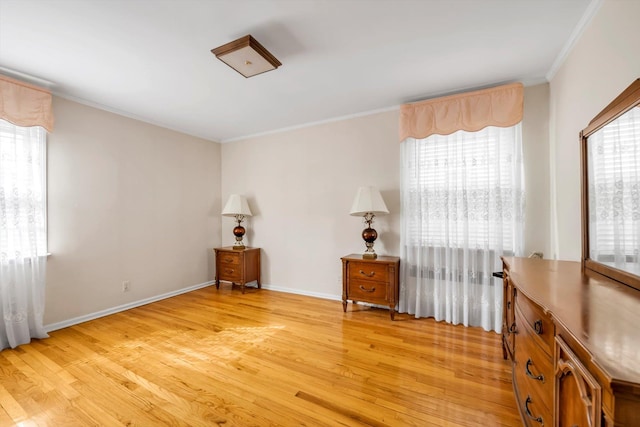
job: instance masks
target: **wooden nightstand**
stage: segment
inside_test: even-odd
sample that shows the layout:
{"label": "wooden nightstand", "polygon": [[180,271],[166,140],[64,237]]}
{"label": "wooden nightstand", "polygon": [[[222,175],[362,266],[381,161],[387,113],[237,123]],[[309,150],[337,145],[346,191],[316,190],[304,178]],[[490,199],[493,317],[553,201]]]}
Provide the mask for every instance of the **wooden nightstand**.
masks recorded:
{"label": "wooden nightstand", "polygon": [[396,303],[398,299],[399,273],[399,258],[390,256],[380,256],[376,259],[365,259],[359,254],[352,254],[341,258],[343,266],[343,309],[346,313],[347,305],[347,300],[366,302],[374,304],[389,306],[391,320],[394,319]]}
{"label": "wooden nightstand", "polygon": [[221,281],[227,281],[233,284],[240,284],[244,295],[245,284],[256,280],[259,289],[261,288],[260,277],[260,248],[246,248],[242,250],[237,250],[232,247],[214,248],[216,263],[216,274],[215,283],[217,290]]}

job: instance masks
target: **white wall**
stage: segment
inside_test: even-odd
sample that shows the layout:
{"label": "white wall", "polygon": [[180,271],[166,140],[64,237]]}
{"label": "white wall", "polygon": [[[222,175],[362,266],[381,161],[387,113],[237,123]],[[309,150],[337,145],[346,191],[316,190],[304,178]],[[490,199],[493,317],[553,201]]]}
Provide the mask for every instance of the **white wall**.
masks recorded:
{"label": "white wall", "polygon": [[[207,282],[215,277],[211,247],[233,244],[233,219],[220,217],[221,205],[231,193],[246,194],[254,214],[246,223],[248,245],[262,247],[262,282],[274,288],[334,298],[341,295],[341,256],[364,251],[362,219],[348,215],[357,188],[365,184],[379,187],[391,214],[376,218],[374,225],[380,235],[375,248],[379,254],[399,255],[400,231],[398,111],[394,110],[230,143],[222,145],[177,133],[60,98],[54,97],[56,128],[48,140],[49,248],[45,324],[54,324]],[[523,128],[527,198],[526,252],[549,249],[548,166],[548,84],[525,88],[525,113]],[[131,291],[123,294],[120,283],[131,280]]]}
{"label": "white wall", "polygon": [[587,27],[550,83],[551,117],[551,146],[553,161],[551,173],[555,176],[555,197],[557,224],[553,228],[554,251],[558,259],[579,260],[581,255],[580,168],[579,132],[607,105],[634,80],[640,77],[640,26],[637,21],[640,16],[640,1],[605,0],[600,9]]}
{"label": "white wall", "polygon": [[[232,244],[232,219],[220,217],[221,204],[233,192],[247,195],[255,216],[248,220],[246,241],[263,249],[263,282],[276,288],[337,298],[341,293],[340,256],[363,250],[361,219],[347,215],[358,185],[374,185],[380,188],[391,214],[375,220],[380,237],[376,243],[377,253],[398,255],[400,242],[398,114],[396,110],[249,139],[223,145],[195,138],[54,97],[56,129],[48,141],[49,247],[45,324],[55,323],[206,282],[215,276],[211,247]],[[606,0],[549,84],[525,88],[525,115],[523,126],[527,194],[526,253],[541,249],[548,258],[580,259],[580,212],[579,133],[593,117],[640,74],[640,25],[640,1]],[[131,292],[121,293],[121,281],[131,280]]]}
{"label": "white wall", "polygon": [[522,126],[526,200],[524,237],[525,241],[524,254],[526,257],[533,252],[542,252],[547,259],[551,251],[550,239],[549,166],[549,84],[541,84],[525,88],[524,111],[524,117]]}
{"label": "white wall", "polygon": [[[374,247],[379,254],[400,255],[400,146],[398,140],[398,109],[229,143],[222,146],[222,197],[225,201],[229,194],[240,193],[246,195],[254,215],[247,222],[246,244],[262,248],[262,280],[266,285],[291,291],[336,298],[341,295],[341,255],[364,252],[364,243],[360,235],[364,226],[361,218],[348,216],[358,186],[371,185],[379,188],[390,212],[388,216],[377,217],[374,226],[380,235]],[[548,112],[548,84],[525,88],[525,116],[523,122],[523,137],[527,186],[527,203],[526,252],[549,249]],[[234,240],[232,233],[233,219],[222,218],[222,243],[229,246]]]}
{"label": "white wall", "polygon": [[[399,254],[399,144],[397,140],[398,111],[397,110],[224,144],[222,148],[222,196],[225,200],[231,192],[247,195],[254,216],[249,219],[245,238],[250,246],[262,247],[262,281],[266,284],[290,290],[335,297],[341,294],[341,256],[364,250],[364,243],[360,235],[364,228],[362,218],[348,216],[358,186],[371,185],[379,188],[391,214],[376,218],[374,226],[380,235],[374,247],[379,254]],[[232,219],[224,218],[222,229],[224,244],[232,244]]]}
{"label": "white wall", "polygon": [[[54,96],[55,131],[48,136],[48,227],[50,256],[48,262],[45,316],[45,325],[59,322],[206,282],[214,277],[212,248],[220,244],[220,145],[103,111]],[[122,293],[121,284],[125,279],[131,282],[131,292]]]}

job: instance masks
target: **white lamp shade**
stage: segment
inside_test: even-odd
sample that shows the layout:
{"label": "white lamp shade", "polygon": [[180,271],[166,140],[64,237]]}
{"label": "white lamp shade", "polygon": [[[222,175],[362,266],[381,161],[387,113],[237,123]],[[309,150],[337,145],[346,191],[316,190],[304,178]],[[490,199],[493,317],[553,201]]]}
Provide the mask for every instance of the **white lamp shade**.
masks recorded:
{"label": "white lamp shade", "polygon": [[247,201],[245,197],[237,194],[231,194],[222,212],[222,216],[235,216],[237,215],[252,216],[252,213],[248,205]]}
{"label": "white lamp shade", "polygon": [[389,212],[383,199],[377,188],[369,186],[359,187],[352,205],[350,215],[355,216],[363,216],[367,213],[372,213],[376,215],[388,214]]}

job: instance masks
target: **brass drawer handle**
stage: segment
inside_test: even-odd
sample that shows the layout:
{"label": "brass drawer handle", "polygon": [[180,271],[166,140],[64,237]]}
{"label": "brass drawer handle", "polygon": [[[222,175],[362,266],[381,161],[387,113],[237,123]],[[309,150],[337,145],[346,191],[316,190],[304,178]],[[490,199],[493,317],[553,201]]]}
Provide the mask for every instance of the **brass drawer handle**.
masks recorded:
{"label": "brass drawer handle", "polygon": [[535,375],[531,372],[529,368],[533,363],[531,359],[529,358],[526,363],[525,368],[526,375],[530,378],[540,381],[544,382],[544,376],[542,375]]}
{"label": "brass drawer handle", "polygon": [[539,319],[534,322],[534,329],[536,333],[536,334],[541,335],[543,332],[543,327],[542,320]]}
{"label": "brass drawer handle", "polygon": [[515,333],[513,334],[517,333],[517,329],[515,321],[509,328],[509,333]]}
{"label": "brass drawer handle", "polygon": [[229,268],[225,269],[225,272],[229,274],[232,274],[234,271],[234,269],[230,269]]}
{"label": "brass drawer handle", "polygon": [[534,417],[529,408],[529,403],[531,403],[531,397],[527,395],[527,398],[525,402],[525,411],[527,416],[531,419],[539,423],[544,425],[542,417]]}
{"label": "brass drawer handle", "polygon": [[363,271],[364,270],[359,270],[359,272],[360,274],[365,276],[368,277],[372,277],[376,274],[374,273],[376,272],[372,271],[368,274]]}
{"label": "brass drawer handle", "polygon": [[363,285],[360,285],[359,288],[360,289],[363,291],[368,292],[375,292],[376,288],[374,287],[373,287],[370,289],[365,288]]}
{"label": "brass drawer handle", "polygon": [[230,258],[226,258],[225,257],[224,262],[228,263],[232,263],[234,260],[234,258],[232,258],[228,257]]}

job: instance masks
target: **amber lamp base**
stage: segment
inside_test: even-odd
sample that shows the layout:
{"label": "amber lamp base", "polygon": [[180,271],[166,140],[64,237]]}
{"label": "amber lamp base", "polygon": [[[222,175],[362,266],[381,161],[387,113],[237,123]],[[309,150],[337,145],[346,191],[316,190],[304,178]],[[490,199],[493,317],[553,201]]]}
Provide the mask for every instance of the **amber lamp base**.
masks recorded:
{"label": "amber lamp base", "polygon": [[377,231],[370,227],[370,220],[367,228],[363,230],[362,235],[366,245],[366,250],[363,255],[363,259],[376,259],[377,255],[373,249],[374,243],[378,236]]}
{"label": "amber lamp base", "polygon": [[245,248],[243,241],[243,237],[246,231],[244,227],[240,225],[240,221],[238,221],[238,223],[236,227],[234,227],[233,231],[236,241],[233,246],[234,251],[235,250],[244,250]]}

